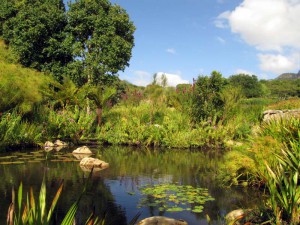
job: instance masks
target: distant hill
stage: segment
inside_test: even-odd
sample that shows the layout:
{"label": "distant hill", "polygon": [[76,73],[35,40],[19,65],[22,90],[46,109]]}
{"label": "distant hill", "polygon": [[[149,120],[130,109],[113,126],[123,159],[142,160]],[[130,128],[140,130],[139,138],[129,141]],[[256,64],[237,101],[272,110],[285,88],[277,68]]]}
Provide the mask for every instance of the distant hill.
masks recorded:
{"label": "distant hill", "polygon": [[300,79],[300,71],[297,73],[284,73],[277,77],[276,79],[281,80],[289,80],[296,79]]}

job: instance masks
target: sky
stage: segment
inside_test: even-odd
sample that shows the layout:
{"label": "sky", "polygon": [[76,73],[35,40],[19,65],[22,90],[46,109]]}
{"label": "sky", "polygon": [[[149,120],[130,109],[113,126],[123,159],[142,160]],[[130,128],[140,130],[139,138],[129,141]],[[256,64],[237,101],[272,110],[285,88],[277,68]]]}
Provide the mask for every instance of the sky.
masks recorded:
{"label": "sky", "polygon": [[111,0],[112,4],[117,4],[126,10],[135,26],[135,46],[132,51],[132,57],[125,71],[119,73],[119,77],[134,84],[144,86],[152,82],[154,73],[166,74],[169,86],[174,86],[180,83],[190,83],[200,75],[209,75],[215,70],[219,72],[225,77],[241,73],[255,75],[260,79],[273,79],[282,73],[289,72],[297,73],[300,68],[300,0]]}

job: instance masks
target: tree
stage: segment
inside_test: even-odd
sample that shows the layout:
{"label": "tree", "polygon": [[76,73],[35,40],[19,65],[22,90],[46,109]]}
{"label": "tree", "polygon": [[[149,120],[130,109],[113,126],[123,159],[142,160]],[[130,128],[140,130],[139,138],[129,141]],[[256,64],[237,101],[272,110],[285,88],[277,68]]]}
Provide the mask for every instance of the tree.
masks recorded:
{"label": "tree", "polygon": [[226,79],[222,77],[222,74],[216,71],[213,71],[210,77],[206,76],[199,76],[195,84],[195,88],[193,97],[192,110],[193,121],[198,121],[210,119],[214,118],[219,119],[221,118],[224,108],[224,102],[221,96],[221,93],[226,84]]}
{"label": "tree", "polygon": [[119,70],[124,70],[129,64],[129,60],[131,57],[131,51],[134,45],[134,39],[133,35],[135,28],[128,15],[124,9],[117,5],[113,5],[107,0],[79,0],[69,5],[69,10],[67,14],[69,23],[68,28],[69,34],[72,38],[74,62],[69,65],[70,75],[75,82],[79,85],[90,83],[98,84],[99,83],[106,84],[111,82]]}
{"label": "tree", "polygon": [[64,66],[72,60],[72,56],[66,37],[65,29],[67,22],[63,0],[23,0],[25,1],[15,0],[6,5],[6,12],[0,19],[3,25],[3,37],[5,41],[13,51],[17,57],[19,62],[25,66],[34,68],[43,71],[51,71],[59,80],[64,72]]}
{"label": "tree", "polygon": [[229,77],[229,82],[231,85],[236,87],[237,86],[241,87],[242,91],[244,96],[248,98],[258,97],[262,96],[263,92],[263,88],[261,84],[258,80],[257,76],[253,75],[252,76],[245,74],[239,74]]}

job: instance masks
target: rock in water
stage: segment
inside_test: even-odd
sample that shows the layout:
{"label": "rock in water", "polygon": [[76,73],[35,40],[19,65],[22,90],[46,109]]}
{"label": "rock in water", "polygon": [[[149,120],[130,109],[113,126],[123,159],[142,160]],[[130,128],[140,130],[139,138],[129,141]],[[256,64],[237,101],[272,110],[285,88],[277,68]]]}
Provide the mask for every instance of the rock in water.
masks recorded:
{"label": "rock in water", "polygon": [[179,220],[171,218],[160,216],[156,216],[152,217],[146,218],[140,221],[137,225],[187,225],[189,224],[185,221],[180,219]]}
{"label": "rock in water", "polygon": [[71,153],[75,154],[92,154],[91,150],[86,146],[81,146],[83,147],[80,147],[76,149]]}
{"label": "rock in water", "polygon": [[55,146],[68,146],[68,144],[67,143],[60,140],[56,140],[54,143]]}
{"label": "rock in water", "polygon": [[101,160],[90,157],[86,157],[84,158],[80,161],[80,165],[81,167],[90,168],[99,168],[104,169],[108,167],[109,167],[109,163],[107,163]]}
{"label": "rock in water", "polygon": [[46,141],[44,145],[44,147],[54,147],[55,146],[52,142],[48,141]]}
{"label": "rock in water", "polygon": [[232,222],[236,220],[235,224],[241,224],[237,222],[239,221],[237,220],[239,220],[245,217],[248,212],[250,212],[250,210],[238,209],[236,210],[234,210],[228,213],[225,217],[226,222],[228,223]]}

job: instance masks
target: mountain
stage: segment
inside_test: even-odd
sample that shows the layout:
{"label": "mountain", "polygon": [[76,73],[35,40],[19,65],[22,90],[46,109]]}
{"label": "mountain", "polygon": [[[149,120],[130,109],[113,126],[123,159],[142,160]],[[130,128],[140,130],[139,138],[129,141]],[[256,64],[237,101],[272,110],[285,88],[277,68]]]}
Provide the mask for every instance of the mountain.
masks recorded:
{"label": "mountain", "polygon": [[300,79],[300,69],[298,73],[284,73],[277,77],[276,79],[279,80],[289,80],[296,79]]}

